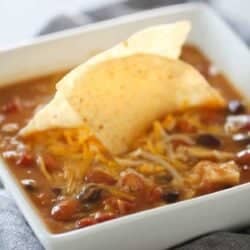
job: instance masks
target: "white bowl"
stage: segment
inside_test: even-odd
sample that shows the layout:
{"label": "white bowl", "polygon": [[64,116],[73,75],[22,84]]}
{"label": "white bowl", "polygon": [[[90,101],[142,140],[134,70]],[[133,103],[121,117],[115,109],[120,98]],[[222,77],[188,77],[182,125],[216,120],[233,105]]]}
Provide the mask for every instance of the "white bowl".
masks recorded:
{"label": "white bowl", "polygon": [[[64,32],[37,39],[29,43],[16,48],[9,49],[0,54],[0,78],[2,82],[7,84],[11,82],[30,77],[50,73],[65,68],[69,68],[81,62],[89,56],[90,52],[107,48],[125,38],[130,34],[144,27],[160,23],[166,23],[182,19],[192,20],[193,28],[188,40],[200,48],[214,63],[220,69],[232,80],[239,89],[245,93],[250,93],[249,77],[250,73],[250,54],[248,49],[242,42],[218,16],[209,8],[205,5],[199,4],[185,4],[148,11]],[[11,192],[23,214],[46,249],[94,250],[99,249],[108,250],[117,249],[121,250],[136,249],[151,250],[164,249],[209,232],[226,229],[241,227],[250,223],[250,184],[245,184],[226,190],[170,205],[153,209],[127,216],[97,225],[61,234],[53,234],[48,231],[38,213],[5,164],[0,162],[0,175],[6,187]]]}

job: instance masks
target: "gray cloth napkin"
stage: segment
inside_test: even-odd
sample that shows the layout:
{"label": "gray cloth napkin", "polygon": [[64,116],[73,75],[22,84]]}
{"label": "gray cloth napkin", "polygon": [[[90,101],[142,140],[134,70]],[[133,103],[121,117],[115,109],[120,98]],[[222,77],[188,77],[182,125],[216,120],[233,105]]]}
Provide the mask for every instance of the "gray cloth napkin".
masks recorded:
{"label": "gray cloth napkin", "polygon": [[[9,193],[0,187],[0,250],[42,250],[43,248],[33,233],[29,226],[16,206]],[[40,35],[83,25],[88,23],[95,22],[135,12],[140,10],[153,8],[171,4],[186,2],[185,0],[141,0],[137,1],[131,0],[122,3],[109,5],[95,10],[82,13],[81,12],[74,16],[68,16],[62,15],[55,18],[42,29],[39,33]],[[240,249],[245,250],[250,249],[250,231],[244,230],[246,231],[238,233],[226,232],[220,232],[211,234],[200,238],[175,248],[177,250],[230,250]],[[234,25],[237,31],[237,27],[231,19],[230,23]],[[240,32],[245,32],[241,27]]]}

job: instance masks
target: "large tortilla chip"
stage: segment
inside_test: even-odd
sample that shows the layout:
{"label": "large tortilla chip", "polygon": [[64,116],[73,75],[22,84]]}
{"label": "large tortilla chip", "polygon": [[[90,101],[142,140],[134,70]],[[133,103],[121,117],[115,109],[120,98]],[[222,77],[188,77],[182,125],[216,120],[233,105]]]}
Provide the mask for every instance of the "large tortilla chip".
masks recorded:
{"label": "large tortilla chip", "polygon": [[[168,112],[203,106],[210,107],[220,107],[225,105],[224,100],[217,91],[210,86],[197,70],[185,63],[174,59],[179,56],[181,43],[175,53],[163,53],[165,46],[160,46],[161,35],[156,36],[148,44],[148,52],[145,48],[140,52],[139,40],[135,39],[131,50],[129,45],[117,45],[124,47],[121,53],[109,51],[103,60],[103,54],[92,59],[85,64],[79,66],[60,81],[58,85],[58,90],[53,100],[39,112],[21,132],[23,136],[39,131],[57,127],[59,128],[87,126],[112,154],[119,154],[125,152],[133,142],[135,138],[143,133],[154,120],[159,118]],[[165,47],[174,50],[174,44]],[[152,44],[159,46],[159,51]],[[163,26],[156,28],[161,30]],[[130,38],[127,43],[130,44]]]}
{"label": "large tortilla chip", "polygon": [[52,128],[61,127],[60,124],[64,127],[74,127],[80,125],[82,120],[77,112],[70,106],[68,102],[62,94],[61,92],[57,92],[52,100],[40,110],[37,112],[33,118],[26,127],[21,130],[21,133],[25,134],[27,133],[31,133],[36,131],[40,131],[44,130],[48,128]]}
{"label": "large tortilla chip", "polygon": [[167,57],[171,59],[178,59],[180,55],[182,47],[192,26],[189,21],[180,21],[175,23],[169,24],[160,25],[147,28],[134,34],[125,41],[91,58],[86,62],[82,64],[73,70],[67,75],[65,81],[64,79],[58,83],[58,90],[62,85],[66,85],[69,87],[74,85],[74,76],[86,71],[92,66],[101,62],[116,58],[126,57],[127,56],[142,53],[158,55]]}
{"label": "large tortilla chip", "polygon": [[145,130],[154,120],[162,117],[165,113],[196,107],[207,107],[209,108],[220,107],[224,105],[224,101],[217,91],[210,86],[197,70],[186,63],[157,56],[141,54],[119,59],[114,59],[97,65],[86,74],[75,80],[74,88],[72,90],[72,95],[67,91],[63,93],[71,106],[80,116],[82,120],[91,128],[106,147],[113,153],[120,153],[126,151],[136,137],[142,134]]}
{"label": "large tortilla chip", "polygon": [[81,120],[68,103],[60,91],[60,88],[63,88],[64,92],[72,93],[72,89],[75,83],[75,79],[80,78],[90,67],[103,61],[109,60],[113,58],[119,58],[139,53],[147,53],[156,54],[177,60],[181,52],[181,48],[191,28],[191,25],[189,21],[180,21],[172,24],[160,25],[148,28],[138,32],[131,36],[128,40],[121,43],[108,50],[101,53],[93,57],[86,62],[80,65],[65,76],[57,85],[58,90],[54,98],[51,102],[35,115],[35,116],[30,122],[21,132],[22,135],[30,134],[36,131],[40,131],[55,127],[69,127],[81,125]]}

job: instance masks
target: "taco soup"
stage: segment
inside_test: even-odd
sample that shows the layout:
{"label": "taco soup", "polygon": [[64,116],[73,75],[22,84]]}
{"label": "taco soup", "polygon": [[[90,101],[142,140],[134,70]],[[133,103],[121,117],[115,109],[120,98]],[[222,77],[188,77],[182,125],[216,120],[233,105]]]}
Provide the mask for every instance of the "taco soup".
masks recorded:
{"label": "taco soup", "polygon": [[[138,53],[127,54],[122,58],[112,58],[107,61],[101,61],[86,71],[79,81],[79,74],[63,72],[30,80],[0,88],[0,154],[41,215],[51,232],[59,233],[90,226],[133,213],[193,198],[235,186],[250,181],[250,150],[248,146],[250,139],[250,118],[247,100],[243,98],[226,77],[215,68],[199,49],[191,45],[184,45],[180,56],[167,56]],[[127,82],[133,82],[132,86],[126,86]],[[104,85],[99,88],[101,81]]]}

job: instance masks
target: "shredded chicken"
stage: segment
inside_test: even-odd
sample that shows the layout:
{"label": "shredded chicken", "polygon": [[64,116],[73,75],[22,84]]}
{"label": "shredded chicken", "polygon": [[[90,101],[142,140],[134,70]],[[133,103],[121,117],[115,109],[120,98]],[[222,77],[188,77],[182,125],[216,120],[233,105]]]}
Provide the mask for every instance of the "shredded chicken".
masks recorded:
{"label": "shredded chicken", "polygon": [[151,162],[153,162],[166,168],[169,173],[175,178],[180,181],[182,178],[181,176],[178,172],[167,160],[162,157],[158,155],[154,155],[141,149],[137,149],[137,150],[133,152],[130,154],[131,156],[136,158],[139,157],[143,158]]}
{"label": "shredded chicken", "polygon": [[206,159],[212,159],[217,160],[221,162],[231,160],[234,158],[234,154],[232,153],[210,149],[194,146],[193,147],[179,146],[177,149],[177,157],[182,160],[187,161],[191,158]]}
{"label": "shredded chicken", "polygon": [[147,161],[143,160],[134,159],[120,158],[116,157],[118,158],[115,158],[115,160],[119,165],[129,167],[137,167],[142,165],[148,163]]}
{"label": "shredded chicken", "polygon": [[225,163],[216,163],[208,161],[201,161],[193,168],[191,172],[186,175],[185,181],[188,185],[190,187],[195,190],[199,193],[207,193],[215,191],[224,188],[232,186],[239,184],[240,180],[240,171],[238,167],[234,161],[230,161]]}
{"label": "shredded chicken", "polygon": [[166,149],[167,156],[172,160],[173,160],[176,158],[174,153],[173,144],[171,144],[175,141],[182,141],[188,145],[194,145],[195,143],[188,135],[182,134],[168,134],[163,128],[161,123],[157,123],[157,127],[159,130],[163,140],[164,140],[165,145]]}
{"label": "shredded chicken", "polygon": [[185,134],[175,133],[177,134],[168,134],[164,129],[161,124],[162,123],[157,123],[157,125],[160,131],[161,135],[166,142],[168,143],[172,143],[174,141],[182,141],[189,145],[191,145],[195,144],[194,140],[189,136]]}
{"label": "shredded chicken", "polygon": [[182,141],[187,144],[190,145],[194,145],[195,143],[193,139],[189,136],[184,134],[171,134],[173,135],[168,135],[168,137],[170,141],[170,142],[175,141]]}

